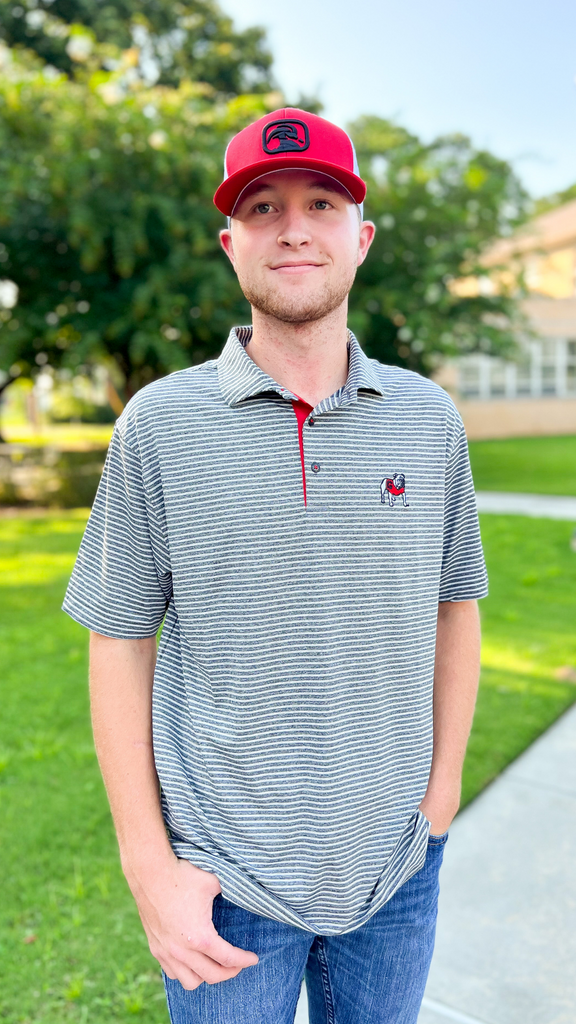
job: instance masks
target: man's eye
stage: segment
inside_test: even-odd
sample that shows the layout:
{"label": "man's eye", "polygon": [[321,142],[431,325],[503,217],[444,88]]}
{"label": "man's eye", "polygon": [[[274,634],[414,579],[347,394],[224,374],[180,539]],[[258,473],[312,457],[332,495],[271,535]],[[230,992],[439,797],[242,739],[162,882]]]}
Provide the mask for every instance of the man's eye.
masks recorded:
{"label": "man's eye", "polygon": [[262,214],[266,214],[272,209],[271,204],[267,203],[260,203],[255,208],[256,212]]}
{"label": "man's eye", "polygon": [[314,202],[314,207],[319,210],[323,210],[328,209],[329,205],[328,201],[323,200],[319,200]]}

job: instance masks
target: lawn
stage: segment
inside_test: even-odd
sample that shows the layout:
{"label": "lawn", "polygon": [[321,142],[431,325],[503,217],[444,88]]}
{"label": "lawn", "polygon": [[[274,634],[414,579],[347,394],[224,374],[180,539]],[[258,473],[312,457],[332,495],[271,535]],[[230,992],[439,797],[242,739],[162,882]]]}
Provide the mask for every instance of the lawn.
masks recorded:
{"label": "lawn", "polygon": [[556,673],[561,668],[576,667],[576,553],[569,548],[574,523],[512,516],[485,515],[480,517],[490,583],[490,596],[481,603],[483,640],[481,686],[464,772],[463,803],[468,802],[576,699],[576,685],[558,680]]}
{"label": "lawn", "polygon": [[118,868],[117,849],[90,735],[86,681],[86,632],[58,610],[87,514],[72,512],[42,519],[0,519],[0,662],[2,666],[0,740],[0,846],[2,850],[2,895],[0,917],[0,953],[3,977],[0,992],[0,1021],[45,1024],[104,1024],[137,1020],[145,1024],[166,1024],[167,1014],[157,966],[149,953],[132,900]]}
{"label": "lawn", "polygon": [[29,424],[19,422],[15,423],[2,420],[2,434],[7,443],[24,444],[32,447],[51,446],[67,451],[79,451],[107,448],[113,431],[113,425],[101,424],[68,423],[43,425],[36,430]]}
{"label": "lawn", "polygon": [[[87,704],[85,631],[57,610],[84,525],[85,513],[77,511],[37,518],[0,518],[0,644],[2,717],[0,723],[0,839],[3,875],[0,938],[3,978],[0,994],[0,1019],[10,1024],[107,1024],[136,1021],[146,1024],[166,1024],[167,1016],[158,970],[148,951],[133,903],[119,870],[116,845],[91,740]],[[570,523],[486,515],[481,522],[491,579],[491,596],[483,602],[484,660],[480,698],[465,769],[464,800],[469,800],[576,698],[576,686],[555,679],[555,669],[576,663],[576,554],[569,550]]]}
{"label": "lawn", "polygon": [[576,434],[553,437],[515,438],[503,440],[473,441],[469,445],[476,490],[511,491],[565,495],[576,495]]}

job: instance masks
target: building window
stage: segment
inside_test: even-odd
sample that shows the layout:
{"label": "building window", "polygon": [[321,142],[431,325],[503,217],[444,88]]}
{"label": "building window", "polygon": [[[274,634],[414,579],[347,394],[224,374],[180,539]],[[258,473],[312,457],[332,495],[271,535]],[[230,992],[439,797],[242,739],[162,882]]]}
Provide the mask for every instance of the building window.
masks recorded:
{"label": "building window", "polygon": [[506,393],[506,364],[502,360],[492,359],[490,369],[490,397],[497,398],[505,397]]}
{"label": "building window", "polygon": [[478,355],[464,357],[458,361],[459,381],[459,393],[463,398],[498,399],[504,398],[576,395],[576,339],[543,339],[527,342],[524,346],[517,361],[506,362],[496,358]]}
{"label": "building window", "polygon": [[576,395],[576,340],[568,340],[566,344],[566,391],[568,395]]}
{"label": "building window", "polygon": [[546,340],[541,343],[541,393],[544,395],[553,395],[557,394],[557,386],[556,359],[559,346],[555,341]]}
{"label": "building window", "polygon": [[531,364],[529,359],[524,359],[516,365],[516,395],[520,397],[531,396],[531,380],[532,376],[531,371]]}
{"label": "building window", "polygon": [[463,360],[459,370],[459,391],[462,396],[468,398],[476,398],[480,397],[480,379],[479,366],[477,361],[472,358],[465,361]]}

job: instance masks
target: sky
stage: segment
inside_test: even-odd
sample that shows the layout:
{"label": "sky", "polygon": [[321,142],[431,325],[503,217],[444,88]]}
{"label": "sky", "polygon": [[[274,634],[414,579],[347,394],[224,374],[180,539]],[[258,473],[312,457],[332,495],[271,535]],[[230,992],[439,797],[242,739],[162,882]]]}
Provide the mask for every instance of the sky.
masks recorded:
{"label": "sky", "polygon": [[301,94],[316,94],[324,104],[323,115],[342,125],[367,112],[394,119],[427,141],[442,133],[460,132],[470,136],[474,144],[510,161],[531,194],[536,197],[561,190],[576,182],[576,0],[419,0],[222,0],[219,5],[232,16],[238,28],[259,24],[266,28],[278,83],[291,103]]}

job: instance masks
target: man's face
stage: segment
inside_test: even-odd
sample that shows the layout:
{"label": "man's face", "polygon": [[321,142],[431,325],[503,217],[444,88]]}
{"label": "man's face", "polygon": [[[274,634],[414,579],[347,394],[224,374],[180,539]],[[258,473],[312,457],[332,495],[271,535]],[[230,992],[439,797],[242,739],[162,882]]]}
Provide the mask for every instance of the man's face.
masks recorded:
{"label": "man's face", "polygon": [[297,324],[319,320],[343,304],[352,286],[357,268],[363,261],[374,236],[374,225],[369,222],[360,223],[358,209],[344,188],[327,176],[312,171],[294,170],[271,173],[260,177],[244,191],[235,209],[230,228],[221,232],[221,244],[234,265],[243,293],[254,308],[283,322]]}

